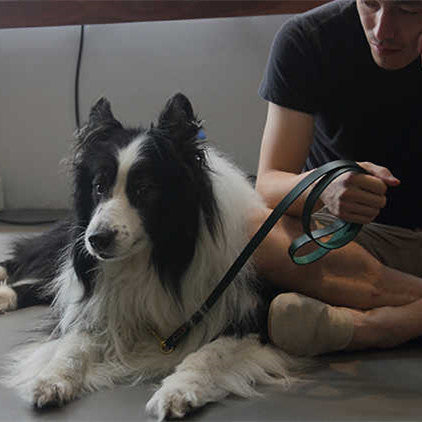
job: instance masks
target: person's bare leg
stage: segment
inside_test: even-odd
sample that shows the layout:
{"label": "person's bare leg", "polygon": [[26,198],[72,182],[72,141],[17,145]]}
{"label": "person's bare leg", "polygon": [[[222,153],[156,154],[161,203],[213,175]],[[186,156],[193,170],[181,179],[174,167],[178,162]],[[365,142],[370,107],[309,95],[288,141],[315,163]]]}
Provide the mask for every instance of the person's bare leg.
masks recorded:
{"label": "person's bare leg", "polygon": [[[293,240],[302,233],[302,228],[299,220],[285,215],[272,230],[254,254],[254,259],[260,273],[282,291],[294,291],[320,300],[329,304],[359,309],[370,309],[383,306],[395,306],[408,304],[422,297],[422,279],[390,268],[382,264],[361,246],[356,243],[352,242],[340,249],[333,251],[317,262],[304,266],[300,266],[293,263],[288,255],[288,248]],[[252,236],[260,227],[272,210],[268,209],[261,212],[256,212],[250,221],[250,235]]]}
{"label": "person's bare leg", "polygon": [[422,336],[422,300],[418,300],[409,304],[400,306],[387,306],[374,309],[367,311],[361,311],[349,309],[344,310],[352,314],[354,326],[354,332],[351,341],[344,350],[359,350],[369,348],[391,348],[397,346],[417,337]]}

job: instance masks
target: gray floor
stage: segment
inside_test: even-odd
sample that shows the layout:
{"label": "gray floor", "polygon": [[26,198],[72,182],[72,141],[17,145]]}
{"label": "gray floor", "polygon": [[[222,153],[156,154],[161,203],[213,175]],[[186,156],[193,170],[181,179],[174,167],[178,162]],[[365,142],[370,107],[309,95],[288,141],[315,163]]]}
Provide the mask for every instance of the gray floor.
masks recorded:
{"label": "gray floor", "polygon": [[[260,389],[264,396],[253,400],[245,400],[231,397],[218,404],[209,405],[204,409],[190,416],[187,420],[216,421],[398,421],[422,421],[422,351],[420,342],[414,342],[401,348],[390,351],[372,351],[363,353],[335,354],[319,359],[320,367],[313,371],[308,382],[286,393],[276,388]],[[145,421],[149,420],[144,411],[144,407],[153,390],[151,384],[132,387],[119,387],[112,391],[95,393],[78,400],[61,409],[37,412],[20,400],[15,393],[0,386],[0,421],[22,422],[27,421]],[[15,345],[26,337],[25,330],[47,310],[42,307],[35,307],[0,316],[0,356],[4,356]],[[16,227],[0,225],[0,258],[5,257],[9,241],[19,232],[33,233],[39,231],[39,227]]]}

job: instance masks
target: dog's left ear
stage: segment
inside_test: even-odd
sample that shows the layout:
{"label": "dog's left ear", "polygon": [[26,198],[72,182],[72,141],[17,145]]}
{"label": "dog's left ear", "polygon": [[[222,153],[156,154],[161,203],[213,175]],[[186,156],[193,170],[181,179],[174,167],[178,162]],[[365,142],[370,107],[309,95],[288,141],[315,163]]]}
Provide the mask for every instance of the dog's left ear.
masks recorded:
{"label": "dog's left ear", "polygon": [[196,117],[194,114],[192,106],[189,100],[185,95],[178,93],[169,99],[158,119],[158,128],[171,131],[171,134],[177,138],[190,139],[195,138],[200,127]]}

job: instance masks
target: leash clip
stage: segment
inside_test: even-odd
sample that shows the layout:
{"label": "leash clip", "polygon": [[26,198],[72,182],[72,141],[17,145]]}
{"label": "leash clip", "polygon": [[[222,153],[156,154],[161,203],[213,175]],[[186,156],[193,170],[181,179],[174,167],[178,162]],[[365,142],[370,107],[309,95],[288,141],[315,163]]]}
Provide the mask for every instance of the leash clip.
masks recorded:
{"label": "leash clip", "polygon": [[151,334],[155,337],[158,342],[160,347],[160,351],[164,354],[168,354],[172,353],[175,349],[175,346],[169,346],[167,342],[167,340],[163,339],[150,325],[146,325],[148,326],[146,327],[150,334]]}
{"label": "leash clip", "polygon": [[175,349],[175,347],[173,346],[169,346],[165,340],[161,340],[160,343],[160,349],[162,353],[168,355],[166,354],[171,354]]}

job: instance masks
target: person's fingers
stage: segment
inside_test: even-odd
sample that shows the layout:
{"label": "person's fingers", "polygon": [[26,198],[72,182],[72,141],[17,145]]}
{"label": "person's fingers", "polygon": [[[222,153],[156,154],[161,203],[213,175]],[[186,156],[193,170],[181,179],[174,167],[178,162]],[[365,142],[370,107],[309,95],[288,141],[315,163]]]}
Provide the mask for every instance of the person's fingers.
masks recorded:
{"label": "person's fingers", "polygon": [[368,162],[362,162],[358,164],[372,175],[381,180],[387,185],[392,187],[396,186],[400,184],[400,180],[395,177],[390,171],[390,170],[385,167],[381,166]]}
{"label": "person's fingers", "polygon": [[369,217],[364,215],[351,213],[346,213],[340,217],[343,220],[349,223],[364,224],[368,224],[372,222],[374,217]]}
{"label": "person's fingers", "polygon": [[[383,208],[386,204],[386,200],[385,191],[380,193],[375,193],[372,191],[367,190],[363,190],[359,188],[353,188],[355,189],[350,189],[344,192],[342,198],[345,203],[356,204],[375,209],[379,209]],[[382,183],[377,179],[378,182]]]}
{"label": "person's fingers", "polygon": [[334,204],[333,210],[329,210],[338,217],[346,221],[363,224],[371,223],[379,214],[386,202],[385,196],[380,197],[376,195],[361,191],[351,194],[349,192],[343,196],[342,200]]}
{"label": "person's fingers", "polygon": [[[368,192],[377,195],[382,196],[386,194],[387,188],[387,184],[383,180],[376,176],[370,175],[359,174],[355,174],[352,180],[349,181],[350,185],[359,190]],[[354,191],[350,192],[354,194]]]}

